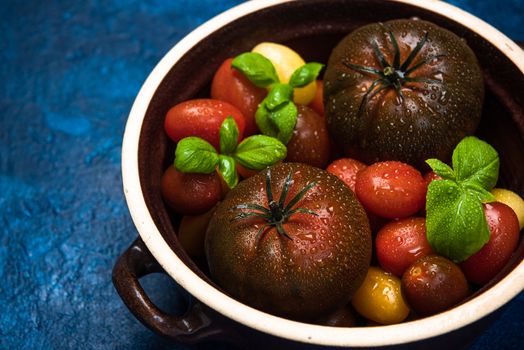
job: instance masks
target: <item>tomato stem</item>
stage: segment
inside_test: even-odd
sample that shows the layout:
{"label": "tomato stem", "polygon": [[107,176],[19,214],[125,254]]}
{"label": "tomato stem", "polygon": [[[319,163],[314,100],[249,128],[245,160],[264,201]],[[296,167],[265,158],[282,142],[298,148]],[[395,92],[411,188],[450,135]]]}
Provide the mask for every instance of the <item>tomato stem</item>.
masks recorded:
{"label": "tomato stem", "polygon": [[286,231],[283,225],[293,214],[300,213],[318,216],[316,212],[306,208],[294,208],[310,189],[318,184],[315,182],[310,182],[303,188],[289,201],[287,205],[285,204],[289,189],[293,182],[291,172],[286,176],[282,190],[278,202],[274,200],[273,191],[271,187],[271,169],[268,169],[266,173],[265,186],[266,194],[269,208],[256,204],[249,203],[245,204],[240,204],[232,208],[232,210],[245,209],[252,210],[241,212],[234,216],[233,221],[254,217],[261,218],[267,223],[258,230],[256,237],[257,244],[262,236],[268,228],[275,227],[278,233],[282,236],[292,240],[293,238]]}
{"label": "tomato stem", "polygon": [[391,65],[385,57],[384,53],[380,50],[378,42],[374,40],[370,42],[381,69],[354,64],[350,62],[343,62],[347,67],[364,74],[371,74],[378,77],[371,84],[364,94],[359,109],[359,114],[362,113],[365,106],[375,95],[387,88],[394,88],[401,102],[405,99],[402,90],[403,84],[407,82],[438,84],[442,83],[442,81],[434,79],[419,77],[409,77],[411,73],[422,66],[428,64],[446,55],[432,55],[425,58],[410,67],[418,54],[428,40],[429,33],[425,32],[423,37],[422,37],[403,63],[400,62],[400,49],[397,41],[391,30],[381,23],[379,24],[386,32],[389,37],[393,47],[393,61]]}

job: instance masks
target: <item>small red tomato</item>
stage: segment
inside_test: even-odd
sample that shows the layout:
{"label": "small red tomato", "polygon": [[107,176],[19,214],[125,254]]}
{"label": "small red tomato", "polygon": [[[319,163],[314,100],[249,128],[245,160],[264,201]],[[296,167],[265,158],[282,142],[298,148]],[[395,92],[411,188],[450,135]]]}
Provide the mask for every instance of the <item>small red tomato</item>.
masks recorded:
{"label": "small red tomato", "polygon": [[402,278],[402,292],[408,303],[417,314],[424,316],[435,314],[446,310],[464,300],[470,293],[469,285],[461,269],[453,262],[443,257],[436,255],[428,255],[418,260],[405,271]]}
{"label": "small red tomato", "polygon": [[195,215],[204,213],[213,207],[221,198],[222,189],[221,180],[217,173],[207,174],[183,173],[177,170],[174,166],[170,166],[164,173],[161,182],[161,191],[164,199],[173,210],[180,214],[187,215]]}
{"label": "small red tomato", "polygon": [[318,80],[316,81],[317,87],[316,92],[314,97],[312,101],[310,102],[309,107],[310,107],[316,111],[320,116],[324,117],[324,113],[323,92],[323,82],[322,80]]}
{"label": "small red tomato", "polygon": [[432,254],[432,250],[428,242],[426,237],[425,218],[419,217],[411,217],[395,221],[390,222],[381,228],[376,237],[375,244],[377,257],[381,266],[386,270],[398,276],[402,276],[405,270],[417,260],[427,255]]}
{"label": "small red tomato", "polygon": [[424,179],[426,183],[426,186],[430,186],[428,185],[434,180],[441,180],[442,178],[442,177],[438,175],[433,171],[429,171],[424,175]]}
{"label": "small red tomato", "polygon": [[332,162],[326,169],[327,171],[341,179],[345,184],[348,187],[355,193],[355,186],[357,175],[357,173],[367,167],[367,165],[357,160],[350,158],[341,158]]}
{"label": "small red tomato", "polygon": [[484,204],[484,211],[490,232],[490,240],[476,253],[460,264],[461,267],[468,280],[473,283],[481,285],[485,284],[495,276],[503,267],[509,259],[517,246],[520,237],[518,219],[514,211],[508,205],[498,202]]}
{"label": "small red tomato", "polygon": [[414,214],[424,206],[426,193],[426,184],[420,172],[410,165],[396,161],[385,161],[376,163],[371,165],[359,172],[355,186],[355,193],[365,208],[369,211],[379,216],[387,218],[403,218]]}
{"label": "small red tomato", "polygon": [[240,164],[238,163],[237,162],[236,167],[237,171],[240,176],[242,179],[246,179],[255,175],[260,171],[246,168]]}
{"label": "small red tomato", "polygon": [[223,62],[214,75],[211,87],[211,98],[227,102],[238,108],[245,118],[245,127],[244,136],[249,136],[258,133],[258,128],[255,121],[255,113],[260,103],[267,94],[267,90],[256,86],[247,79],[243,74],[231,67],[232,57]]}
{"label": "small red tomato", "polygon": [[168,135],[173,141],[177,142],[186,137],[191,136],[197,136],[209,142],[219,151],[219,132],[221,124],[228,116],[232,116],[237,124],[239,131],[239,143],[242,138],[245,125],[244,117],[238,109],[229,103],[212,99],[193,99],[178,104],[173,107],[167,112],[165,120],[165,130]]}
{"label": "small red tomato", "polygon": [[320,168],[324,168],[330,160],[330,144],[328,132],[327,132],[325,119],[320,117],[313,109],[303,105],[297,105],[298,113],[297,120],[292,138],[287,145],[287,154],[286,161],[303,163]]}
{"label": "small red tomato", "polygon": [[[443,178],[442,177],[438,175],[433,171],[429,171],[423,176],[426,183],[426,192],[427,194],[427,189],[432,181],[436,180],[440,180]],[[419,214],[421,216],[426,216],[426,209],[424,205]]]}
{"label": "small red tomato", "polygon": [[195,215],[184,215],[181,220],[178,231],[178,238],[181,245],[188,254],[192,257],[204,257],[205,253],[204,248],[205,234],[209,221],[216,210],[216,206],[203,214]]}

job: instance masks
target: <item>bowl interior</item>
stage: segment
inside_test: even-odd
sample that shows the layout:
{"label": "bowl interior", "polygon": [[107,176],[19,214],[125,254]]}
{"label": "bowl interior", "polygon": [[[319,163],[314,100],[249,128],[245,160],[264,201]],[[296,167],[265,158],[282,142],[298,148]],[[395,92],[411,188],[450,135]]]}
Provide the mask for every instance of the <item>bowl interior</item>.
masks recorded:
{"label": "bowl interior", "polygon": [[[486,92],[482,120],[477,135],[494,146],[501,156],[501,167],[499,185],[524,195],[524,98],[524,77],[522,72],[498,49],[474,32],[461,24],[429,11],[398,2],[371,0],[337,1],[314,0],[289,2],[261,10],[231,22],[199,42],[182,57],[171,69],[157,89],[148,107],[140,134],[138,159],[140,180],[146,205],[157,227],[171,248],[196,274],[214,286],[206,274],[206,265],[188,257],[178,243],[176,229],[180,218],[172,214],[163,201],[160,192],[160,181],[163,171],[173,162],[174,146],[168,139],[163,129],[164,117],[169,108],[178,103],[192,98],[209,96],[210,83],[214,72],[225,59],[249,50],[261,41],[272,41],[285,44],[293,48],[307,61],[316,61],[326,63],[332,49],[341,38],[356,28],[368,23],[400,18],[416,17],[433,22],[454,32],[465,39],[476,54],[484,73]],[[514,268],[524,257],[524,244],[522,241],[517,251],[504,270],[490,284],[477,292],[481,293]]]}

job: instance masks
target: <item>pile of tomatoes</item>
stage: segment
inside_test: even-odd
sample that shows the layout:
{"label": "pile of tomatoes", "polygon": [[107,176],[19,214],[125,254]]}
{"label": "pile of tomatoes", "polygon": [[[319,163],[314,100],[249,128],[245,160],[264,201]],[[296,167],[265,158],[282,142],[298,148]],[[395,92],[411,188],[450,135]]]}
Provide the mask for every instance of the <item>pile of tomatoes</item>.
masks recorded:
{"label": "pile of tomatoes", "polygon": [[[489,242],[478,252],[465,261],[458,264],[445,257],[435,254],[426,237],[425,216],[426,193],[430,181],[440,180],[432,171],[424,174],[410,165],[396,161],[385,161],[367,165],[355,159],[342,157],[331,143],[324,116],[322,80],[317,80],[293,93],[298,112],[297,120],[292,138],[287,144],[287,154],[283,162],[299,162],[323,169],[339,178],[356,196],[366,211],[373,234],[374,246],[372,264],[364,281],[353,297],[348,310],[354,309],[367,320],[381,324],[400,323],[411,314],[425,316],[443,311],[465,300],[477,286],[484,285],[496,275],[510,258],[518,243],[521,229],[524,224],[524,201],[517,195],[507,190],[497,189],[492,191],[498,201],[483,205],[491,236]],[[220,149],[220,128],[227,116],[232,116],[238,128],[238,142],[247,137],[259,133],[255,118],[257,108],[268,92],[267,88],[258,87],[231,66],[231,58],[224,61],[215,73],[211,87],[211,98],[190,100],[172,107],[165,117],[165,132],[176,143],[188,136],[196,136],[208,141],[216,150]],[[207,174],[184,173],[171,166],[165,171],[162,181],[163,198],[175,213],[182,216],[178,234],[179,241],[189,255],[197,259],[204,257],[204,242],[207,225],[219,203],[231,189],[217,171]],[[305,63],[299,55],[288,47],[271,43],[262,43],[253,50],[265,55],[273,62],[281,82],[286,82],[294,70]],[[242,179],[246,179],[258,172],[236,163],[236,170]],[[348,325],[328,318],[322,323],[332,325]]]}

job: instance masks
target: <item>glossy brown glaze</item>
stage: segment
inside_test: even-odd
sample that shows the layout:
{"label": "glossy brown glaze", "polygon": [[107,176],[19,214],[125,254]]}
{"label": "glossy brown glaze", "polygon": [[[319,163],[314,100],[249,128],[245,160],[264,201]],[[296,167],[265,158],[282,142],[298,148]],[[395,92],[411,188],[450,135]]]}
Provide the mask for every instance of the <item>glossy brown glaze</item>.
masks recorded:
{"label": "glossy brown glaze", "polygon": [[[180,217],[172,214],[161,198],[160,183],[163,171],[172,163],[174,147],[165,134],[163,128],[165,114],[174,104],[192,98],[209,96],[210,85],[214,72],[225,59],[249,50],[259,42],[269,40],[287,44],[302,55],[306,61],[317,61],[326,63],[333,47],[346,35],[357,27],[374,22],[415,16],[435,23],[463,37],[476,54],[483,72],[486,90],[482,116],[477,135],[492,144],[498,151],[501,157],[501,172],[499,184],[524,196],[524,94],[524,77],[515,65],[495,47],[461,24],[447,19],[440,15],[401,3],[371,0],[338,1],[334,0],[312,0],[291,2],[256,12],[235,21],[208,36],[186,53],[169,72],[156,91],[148,107],[141,132],[138,155],[140,180],[146,204],[158,229],[175,254],[200,277],[212,285],[218,287],[209,279],[205,266],[195,263],[184,251],[179,244],[176,233]],[[478,334],[496,316],[492,314],[478,322],[456,331],[426,341],[410,344],[412,348],[461,347]],[[273,348],[316,348],[265,335],[237,323],[227,323],[252,344],[261,344]],[[503,270],[486,286],[475,293],[472,297],[481,293],[502,278],[520,262],[524,255],[524,245],[521,240],[519,247]],[[140,320],[147,310],[139,307],[137,303],[126,303]],[[125,285],[120,284],[122,293],[127,293]],[[180,342],[188,339],[173,338]],[[140,259],[137,264],[145,263]]]}

